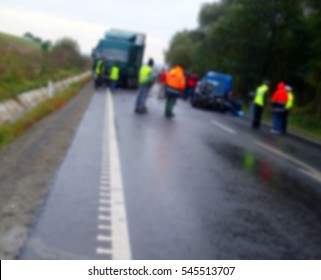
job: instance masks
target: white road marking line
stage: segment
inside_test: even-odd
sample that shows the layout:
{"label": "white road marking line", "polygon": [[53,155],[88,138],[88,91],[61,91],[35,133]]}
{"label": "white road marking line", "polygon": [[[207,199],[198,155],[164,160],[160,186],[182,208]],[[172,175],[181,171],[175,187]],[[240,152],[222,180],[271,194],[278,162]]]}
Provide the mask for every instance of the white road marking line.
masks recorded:
{"label": "white road marking line", "polygon": [[[110,201],[111,205],[111,217],[99,214],[98,219],[102,221],[106,220],[111,222],[111,230],[113,234],[111,241],[113,245],[111,252],[113,259],[120,260],[127,260],[131,259],[131,253],[128,232],[125,204],[117,204],[118,201],[124,201],[123,185],[117,140],[115,125],[113,101],[111,92],[107,89],[106,93],[105,120],[105,126],[103,142],[103,158],[102,163],[106,163],[106,167],[110,167],[103,170],[109,170],[110,177],[105,174],[101,174],[102,181],[110,181],[111,199]],[[109,161],[107,166],[107,157]],[[96,252],[100,251],[97,248]]]}
{"label": "white road marking line", "polygon": [[121,205],[125,203],[123,202],[116,202],[116,204],[120,204]]}
{"label": "white road marking line", "polygon": [[321,173],[316,169],[300,160],[297,159],[274,148],[267,145],[261,142],[257,141],[254,142],[254,143],[259,146],[293,163],[301,167],[302,168],[299,168],[300,171],[305,174],[308,175],[318,181],[321,182]]}
{"label": "white road marking line", "polygon": [[123,190],[119,188],[110,188],[111,191],[116,192],[122,192]]}
{"label": "white road marking line", "polygon": [[111,219],[111,217],[109,216],[99,215],[98,218],[98,220],[103,221],[110,221]]}
{"label": "white road marking line", "polygon": [[102,235],[98,235],[97,238],[98,241],[107,242],[112,242],[112,240],[111,236]]}
{"label": "white road marking line", "polygon": [[309,176],[313,178],[321,183],[321,176],[317,174],[309,172],[309,171],[303,169],[299,169],[300,171],[300,172],[304,173],[304,174]]}
{"label": "white road marking line", "polygon": [[235,134],[236,132],[236,131],[224,125],[223,125],[220,123],[214,120],[211,120],[211,123],[224,130],[232,134]]}
{"label": "white road marking line", "polygon": [[102,185],[109,185],[110,183],[110,181],[108,180],[101,180],[100,183]]}
{"label": "white road marking line", "polygon": [[110,200],[104,199],[100,199],[99,202],[101,204],[110,204]]}
{"label": "white road marking line", "polygon": [[103,255],[112,255],[112,253],[111,249],[106,248],[102,248],[100,247],[96,249],[96,254]]}
{"label": "white road marking line", "polygon": [[105,193],[107,195],[102,195],[104,196],[99,198],[101,199],[110,199],[111,195],[110,188],[100,188],[100,191]]}
{"label": "white road marking line", "polygon": [[99,207],[99,211],[102,212],[110,212],[111,208],[106,205],[103,207]]}
{"label": "white road marking line", "polygon": [[101,178],[100,179],[101,184],[109,184],[110,182],[110,177],[107,178],[105,177]]}
{"label": "white road marking line", "polygon": [[103,197],[108,197],[111,195],[108,193],[104,192],[100,192],[100,196]]}
{"label": "white road marking line", "polygon": [[106,187],[110,186],[110,181],[101,181],[100,184],[101,187]]}
{"label": "white road marking line", "polygon": [[111,226],[109,225],[103,224],[99,224],[98,227],[99,230],[111,230]]}

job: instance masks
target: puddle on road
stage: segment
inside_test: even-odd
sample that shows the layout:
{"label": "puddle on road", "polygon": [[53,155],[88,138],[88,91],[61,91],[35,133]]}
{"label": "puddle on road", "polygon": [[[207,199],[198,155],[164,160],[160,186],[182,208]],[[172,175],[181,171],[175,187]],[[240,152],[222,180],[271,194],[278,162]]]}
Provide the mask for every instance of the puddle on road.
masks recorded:
{"label": "puddle on road", "polygon": [[[251,182],[248,187],[258,186],[258,181],[261,189],[270,191],[271,195],[279,197],[283,197],[304,205],[315,212],[321,217],[321,186],[315,181],[299,172],[289,164],[288,169],[279,163],[271,161],[258,152],[253,151],[227,143],[217,143],[211,145],[214,152],[221,157],[224,162],[231,167],[230,173],[236,172],[241,172],[242,180]],[[237,189],[237,182],[235,182],[234,188]],[[256,183],[252,183],[253,179]],[[232,185],[229,189],[233,189]]]}
{"label": "puddle on road", "polygon": [[259,151],[247,149],[230,143],[208,143],[217,160],[221,161],[225,171],[221,179],[222,183],[221,190],[224,194],[224,208],[217,220],[213,222],[216,234],[219,238],[215,241],[223,258],[250,259],[320,259],[321,225],[321,185],[299,172],[291,163],[287,164],[276,160],[271,160]]}

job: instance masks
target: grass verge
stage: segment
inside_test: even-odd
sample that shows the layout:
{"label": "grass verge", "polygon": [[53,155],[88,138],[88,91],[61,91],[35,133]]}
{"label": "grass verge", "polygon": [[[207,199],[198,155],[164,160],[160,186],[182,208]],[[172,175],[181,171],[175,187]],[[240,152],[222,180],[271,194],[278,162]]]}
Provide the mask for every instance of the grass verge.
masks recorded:
{"label": "grass verge", "polygon": [[290,114],[289,119],[289,127],[295,131],[299,132],[311,137],[321,140],[321,121],[318,117],[311,115],[301,115],[293,113],[294,114]]}
{"label": "grass verge", "polygon": [[69,69],[67,70],[61,69],[47,76],[47,77],[39,75],[39,77],[29,78],[24,79],[24,78],[19,79],[18,77],[14,79],[14,76],[10,76],[5,83],[1,84],[1,78],[0,81],[0,101],[3,101],[7,99],[12,98],[24,92],[42,87],[47,86],[48,81],[50,80],[54,82],[67,78],[80,74],[84,72],[84,70],[78,69]]}
{"label": "grass verge", "polygon": [[[314,138],[317,140],[321,141],[321,121],[317,116],[306,114],[299,113],[294,110],[294,111],[290,113],[288,121],[288,127],[294,132],[296,132],[305,136]],[[272,124],[273,120],[272,110],[271,107],[266,107],[264,110],[262,118],[263,120]],[[249,106],[244,106],[243,109],[245,115],[248,115],[249,110]]]}
{"label": "grass verge", "polygon": [[45,100],[28,112],[23,116],[14,122],[5,124],[0,126],[0,150],[11,143],[37,122],[46,116],[58,110],[63,106],[68,103],[71,99],[77,95],[80,90],[85,84],[89,82],[90,78],[81,81],[73,84],[60,93],[56,94],[53,98]]}

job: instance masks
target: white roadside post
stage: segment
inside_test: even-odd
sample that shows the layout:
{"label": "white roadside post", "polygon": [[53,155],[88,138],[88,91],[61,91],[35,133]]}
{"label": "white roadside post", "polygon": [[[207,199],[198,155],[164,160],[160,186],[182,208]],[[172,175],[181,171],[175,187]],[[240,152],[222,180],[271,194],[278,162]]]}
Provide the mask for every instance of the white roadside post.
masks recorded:
{"label": "white roadside post", "polygon": [[50,99],[53,95],[52,81],[49,80],[48,83],[48,96]]}

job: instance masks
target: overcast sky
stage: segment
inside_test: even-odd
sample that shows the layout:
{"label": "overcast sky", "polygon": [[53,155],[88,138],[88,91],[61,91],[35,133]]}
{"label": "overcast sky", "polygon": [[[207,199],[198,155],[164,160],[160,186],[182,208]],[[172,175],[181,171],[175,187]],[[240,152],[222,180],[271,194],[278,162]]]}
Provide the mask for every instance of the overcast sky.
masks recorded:
{"label": "overcast sky", "polygon": [[109,0],[0,0],[0,31],[20,36],[28,31],[35,35],[44,39],[48,39],[54,42],[58,39],[66,36],[74,39],[78,42],[83,53],[90,53],[91,50],[103,36],[106,30],[113,28],[142,32],[147,35],[147,47],[145,53],[145,61],[149,57],[153,57],[157,63],[163,63],[163,56],[164,50],[168,48],[169,41],[175,32],[185,29],[192,29],[197,27],[198,14],[202,3],[213,2],[213,0]]}

